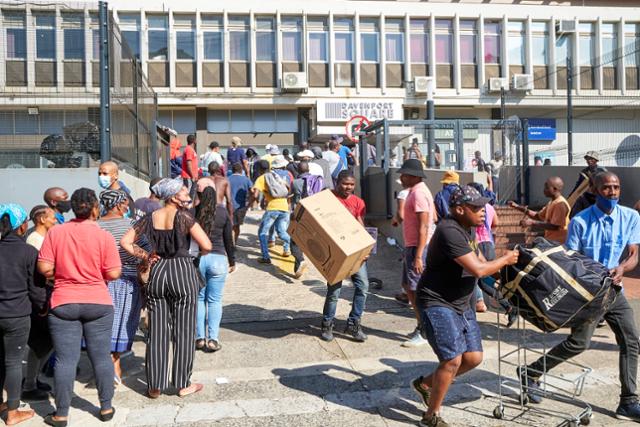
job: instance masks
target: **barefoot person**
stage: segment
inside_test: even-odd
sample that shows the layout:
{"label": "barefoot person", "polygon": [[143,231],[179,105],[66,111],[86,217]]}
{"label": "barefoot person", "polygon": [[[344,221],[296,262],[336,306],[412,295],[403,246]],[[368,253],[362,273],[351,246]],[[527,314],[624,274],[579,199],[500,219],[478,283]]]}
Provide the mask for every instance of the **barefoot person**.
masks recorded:
{"label": "barefoot person", "polygon": [[420,312],[423,330],[440,363],[430,375],[413,380],[411,385],[428,409],[419,424],[424,427],[448,427],[447,423],[440,418],[440,410],[448,389],[455,377],[471,370],[481,363],[483,356],[480,330],[476,318],[475,311],[470,304],[477,278],[493,275],[506,265],[515,264],[519,253],[514,250],[493,261],[486,261],[477,248],[469,230],[484,223],[485,207],[489,200],[471,186],[457,187],[452,191],[449,201],[450,216],[440,221],[428,247],[425,268],[418,286],[417,305]]}

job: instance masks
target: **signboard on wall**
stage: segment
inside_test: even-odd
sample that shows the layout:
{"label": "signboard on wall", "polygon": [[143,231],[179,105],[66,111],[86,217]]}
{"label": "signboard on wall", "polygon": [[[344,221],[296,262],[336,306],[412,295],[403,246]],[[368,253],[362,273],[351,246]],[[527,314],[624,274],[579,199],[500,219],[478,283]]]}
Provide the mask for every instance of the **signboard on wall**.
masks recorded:
{"label": "signboard on wall", "polygon": [[363,116],[372,122],[383,119],[394,120],[402,120],[404,114],[402,100],[376,99],[343,99],[317,100],[317,122],[345,122],[355,116]]}
{"label": "signboard on wall", "polygon": [[527,120],[529,124],[528,131],[528,141],[554,141],[556,138],[556,119],[549,119],[535,118]]}

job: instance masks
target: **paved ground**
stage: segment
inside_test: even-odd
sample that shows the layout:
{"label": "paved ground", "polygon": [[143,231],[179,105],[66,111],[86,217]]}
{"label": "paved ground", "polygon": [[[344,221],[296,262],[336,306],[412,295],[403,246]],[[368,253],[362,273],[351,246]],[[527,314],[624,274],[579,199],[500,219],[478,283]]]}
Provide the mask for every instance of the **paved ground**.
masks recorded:
{"label": "paved ground", "polygon": [[[92,373],[87,360],[83,358],[70,417],[71,426],[113,425],[122,426],[396,426],[417,424],[423,409],[408,387],[410,379],[433,370],[437,359],[428,347],[408,349],[399,346],[416,324],[409,311],[393,299],[401,265],[398,250],[380,241],[379,253],[370,262],[370,275],[384,280],[383,289],[371,289],[364,322],[369,339],[365,344],[355,343],[342,335],[329,344],[317,339],[325,286],[318,273],[311,270],[300,281],[287,276],[273,268],[255,263],[258,252],[255,236],[258,214],[250,213],[240,245],[240,267],[229,278],[225,291],[225,308],[221,338],[223,349],[215,354],[197,353],[193,380],[206,384],[201,394],[182,399],[172,395],[151,401],[145,397],[144,342],[135,342],[133,353],[123,360],[125,370],[124,385],[117,389],[114,404],[117,409],[115,420],[105,425],[95,417],[98,411],[96,390],[85,386]],[[485,314],[480,317],[484,336],[485,360],[480,368],[456,380],[445,403],[444,416],[451,424],[461,426],[553,426],[562,422],[555,412],[580,413],[579,402],[564,403],[550,399],[529,411],[520,411],[512,387],[505,383],[507,409],[503,420],[497,420],[491,415],[498,402],[498,332],[495,314]],[[583,398],[592,405],[594,413],[591,426],[634,425],[613,419],[618,392],[616,347],[610,329],[597,329],[592,348],[576,360],[595,369],[586,379]],[[536,349],[544,337],[549,345],[563,338],[564,332],[547,337],[530,329],[525,337],[515,330],[501,330],[502,355],[513,349],[517,341],[526,342]],[[556,372],[561,378],[551,381],[551,385],[564,386],[582,372],[578,367],[565,366]],[[352,294],[350,286],[346,286],[338,308],[339,329],[343,327]],[[32,404],[39,416],[25,426],[42,425],[42,417],[53,410],[52,402]],[[628,281],[629,295],[640,295],[640,285]],[[514,367],[504,367],[505,380],[514,378]],[[515,354],[507,361],[517,364]],[[536,356],[528,352],[529,359]]]}

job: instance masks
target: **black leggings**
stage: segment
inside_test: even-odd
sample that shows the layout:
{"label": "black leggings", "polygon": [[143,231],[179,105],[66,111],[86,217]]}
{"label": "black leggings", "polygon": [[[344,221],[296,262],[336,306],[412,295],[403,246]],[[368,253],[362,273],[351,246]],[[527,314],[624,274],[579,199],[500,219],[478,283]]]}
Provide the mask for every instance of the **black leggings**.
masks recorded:
{"label": "black leggings", "polygon": [[[15,318],[0,318],[0,393],[5,389],[7,393],[7,404],[8,410],[16,410],[19,406],[20,402],[22,375],[22,361],[26,350],[30,327],[30,316],[24,316]],[[2,397],[0,394],[0,402]]]}

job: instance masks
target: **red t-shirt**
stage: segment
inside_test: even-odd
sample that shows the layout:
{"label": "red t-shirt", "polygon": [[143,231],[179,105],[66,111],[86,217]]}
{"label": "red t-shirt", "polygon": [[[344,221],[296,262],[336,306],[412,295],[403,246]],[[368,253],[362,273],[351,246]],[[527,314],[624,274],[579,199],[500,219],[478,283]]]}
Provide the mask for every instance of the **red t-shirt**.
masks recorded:
{"label": "red t-shirt", "polygon": [[362,199],[355,195],[351,195],[346,198],[340,198],[334,191],[334,194],[336,197],[347,209],[356,219],[364,219],[366,211],[366,207],[365,203]]}
{"label": "red t-shirt", "polygon": [[192,147],[188,145],[185,149],[182,159],[182,165],[181,178],[191,178],[187,171],[188,166],[186,161],[191,160],[192,176],[197,179],[198,175],[197,171],[198,169],[198,159],[197,155],[195,151]]}
{"label": "red t-shirt", "polygon": [[95,221],[74,219],[69,222],[54,227],[46,234],[38,259],[55,265],[55,277],[54,288],[51,298],[51,308],[61,305],[75,303],[83,303],[109,305],[113,305],[104,277],[106,272],[122,267],[116,243],[114,237],[108,232],[99,227]]}

